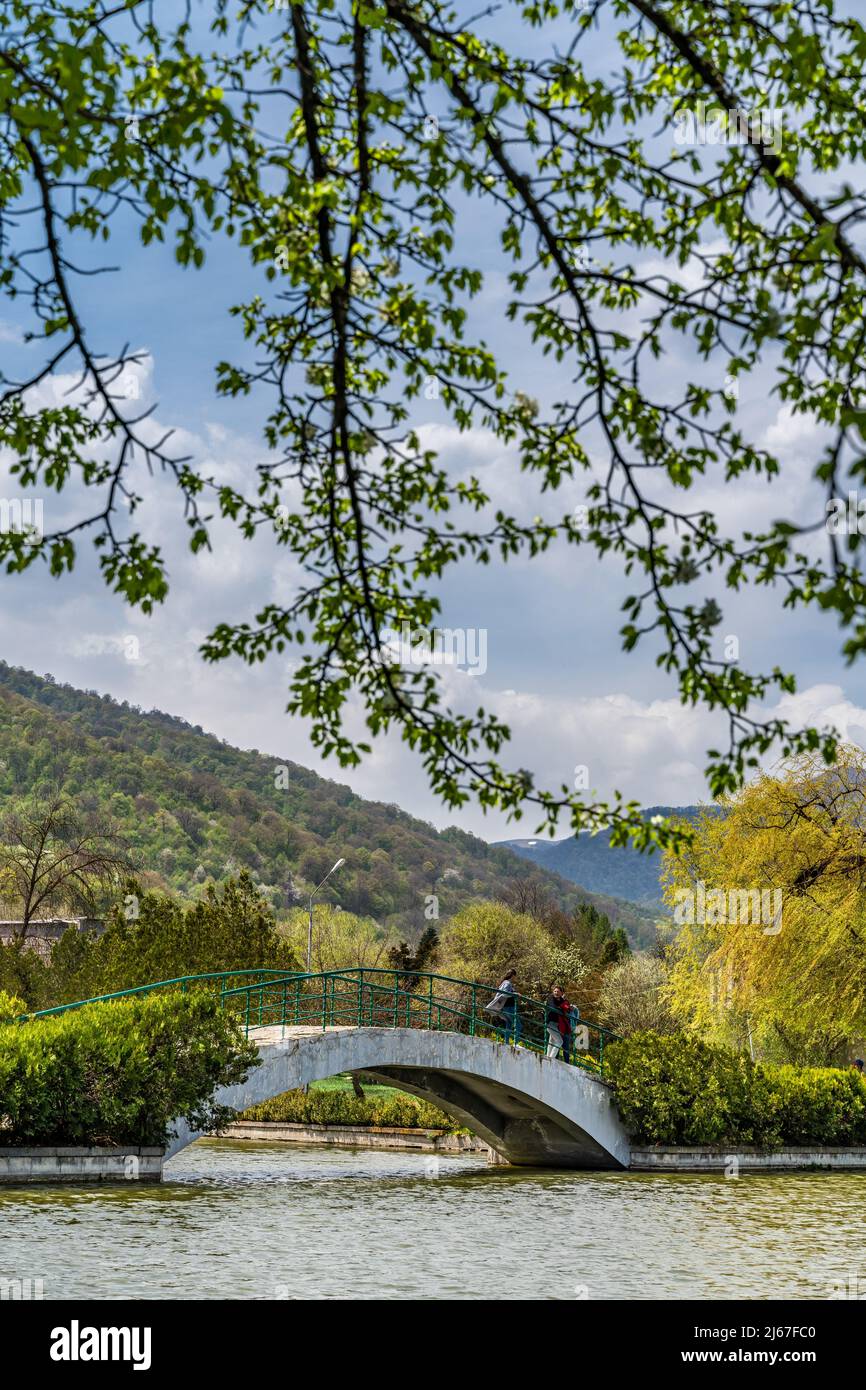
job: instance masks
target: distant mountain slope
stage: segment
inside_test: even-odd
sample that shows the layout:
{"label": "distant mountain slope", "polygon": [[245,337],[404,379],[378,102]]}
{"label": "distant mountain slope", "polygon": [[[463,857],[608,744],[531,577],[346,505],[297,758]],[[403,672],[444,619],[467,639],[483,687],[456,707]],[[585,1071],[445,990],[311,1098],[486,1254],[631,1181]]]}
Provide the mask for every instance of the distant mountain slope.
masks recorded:
{"label": "distant mountain slope", "polygon": [[[660,886],[661,856],[657,854],[642,854],[630,848],[610,848],[609,834],[601,833],[594,837],[586,832],[578,836],[556,841],[537,839],[518,839],[499,842],[539,867],[552,871],[573,882],[578,882],[591,892],[611,895],[650,908],[663,907]],[[683,807],[654,806],[643,810],[644,817],[676,815],[692,822],[704,808],[691,805]]]}
{"label": "distant mountain slope", "polygon": [[242,751],[182,720],[156,711],[150,712],[0,663],[0,797],[21,796],[45,784],[61,785],[87,806],[104,810],[118,824],[134,848],[146,882],[188,895],[242,867],[250,869],[279,912],[289,906],[322,879],[340,855],[348,862],[329,883],[328,900],[413,934],[425,926],[425,896],[436,892],[443,920],[475,897],[495,897],[514,879],[535,876],[564,909],[590,900],[639,942],[651,936],[652,915],[608,896],[601,899],[548,870],[454,827],[440,832],[394,805],[363,800],[348,788],[277,756]]}

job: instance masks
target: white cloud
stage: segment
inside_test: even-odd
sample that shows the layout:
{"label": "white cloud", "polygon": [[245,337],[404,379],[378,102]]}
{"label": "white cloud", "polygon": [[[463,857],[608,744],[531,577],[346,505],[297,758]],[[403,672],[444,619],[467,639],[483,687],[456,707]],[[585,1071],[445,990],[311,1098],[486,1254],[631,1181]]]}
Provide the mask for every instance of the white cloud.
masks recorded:
{"label": "white cloud", "polygon": [[782,462],[814,463],[829,437],[828,427],[808,413],[795,413],[791,405],[785,404],[778,409],[774,421],[765,429],[761,443],[769,450],[778,456]]}

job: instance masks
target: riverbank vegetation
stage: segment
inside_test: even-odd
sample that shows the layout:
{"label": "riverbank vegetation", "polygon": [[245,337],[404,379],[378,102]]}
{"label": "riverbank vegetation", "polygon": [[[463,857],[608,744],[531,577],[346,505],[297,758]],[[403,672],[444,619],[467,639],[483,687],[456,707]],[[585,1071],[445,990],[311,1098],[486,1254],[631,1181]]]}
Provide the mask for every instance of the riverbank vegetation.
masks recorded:
{"label": "riverbank vegetation", "polygon": [[[200,1132],[215,1132],[234,1116],[232,1111],[213,1103],[214,1087],[242,1082],[258,1060],[255,1046],[247,1042],[235,1017],[210,994],[162,994],[94,1006],[28,1022],[0,1022],[0,1145],[15,1146],[144,1146],[165,1144],[171,1122],[180,1116]],[[3,1013],[11,1012],[8,999]]]}
{"label": "riverbank vegetation", "polygon": [[789,1145],[866,1145],[866,1082],[855,1069],[802,1067],[755,1062],[744,1052],[704,1042],[694,1036],[665,1036],[644,1032],[612,1045],[606,1055],[620,1116],[636,1142],[665,1145],[752,1145],[774,1149]]}

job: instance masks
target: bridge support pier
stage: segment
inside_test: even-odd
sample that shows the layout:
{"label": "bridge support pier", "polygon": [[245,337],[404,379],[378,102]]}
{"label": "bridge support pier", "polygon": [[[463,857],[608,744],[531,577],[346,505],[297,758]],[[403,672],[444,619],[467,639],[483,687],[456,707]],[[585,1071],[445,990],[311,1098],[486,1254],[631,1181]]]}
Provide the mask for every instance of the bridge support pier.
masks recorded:
{"label": "bridge support pier", "polygon": [[487,1162],[489,1166],[511,1166],[508,1159],[504,1157],[500,1151],[492,1147],[488,1147]]}

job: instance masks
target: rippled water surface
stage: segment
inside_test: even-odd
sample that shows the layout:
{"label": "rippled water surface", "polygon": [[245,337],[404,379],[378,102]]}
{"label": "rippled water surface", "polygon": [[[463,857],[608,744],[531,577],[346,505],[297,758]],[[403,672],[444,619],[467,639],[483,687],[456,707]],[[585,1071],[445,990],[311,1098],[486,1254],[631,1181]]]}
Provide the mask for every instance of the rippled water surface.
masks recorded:
{"label": "rippled water surface", "polygon": [[259,1299],[308,1298],[789,1298],[828,1298],[853,1280],[866,1292],[866,1173],[741,1176],[559,1173],[491,1168],[474,1156],[443,1157],[208,1140],[193,1145],[168,1164],[162,1185],[0,1188],[0,1277],[43,1278],[45,1298]]}

